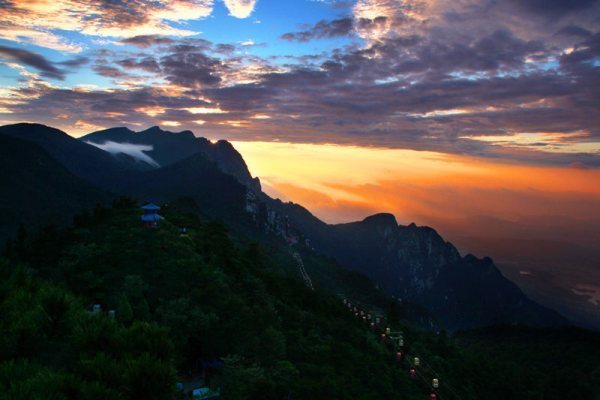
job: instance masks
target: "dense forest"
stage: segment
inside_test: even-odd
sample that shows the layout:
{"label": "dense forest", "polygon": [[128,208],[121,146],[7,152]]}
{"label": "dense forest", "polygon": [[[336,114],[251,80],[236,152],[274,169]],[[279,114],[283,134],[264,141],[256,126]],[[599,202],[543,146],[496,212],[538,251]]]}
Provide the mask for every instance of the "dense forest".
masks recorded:
{"label": "dense forest", "polygon": [[[600,341],[596,333],[575,329],[537,329],[518,327],[499,327],[451,334],[423,329],[426,312],[397,302],[377,291],[365,277],[347,272],[342,280],[326,279],[337,270],[330,262],[300,248],[303,257],[312,257],[316,290],[308,288],[290,266],[294,260],[276,244],[238,240],[223,224],[199,217],[176,206],[163,207],[164,221],[155,229],[141,226],[139,204],[123,197],[110,208],[99,207],[76,217],[69,229],[52,226],[32,230],[23,225],[6,247],[0,266],[0,399],[173,399],[189,397],[182,389],[195,382],[210,389],[206,396],[217,395],[224,399],[430,399],[432,378],[439,379],[438,399],[595,399],[600,395]],[[383,334],[388,326],[392,332],[402,332],[404,344],[400,348]],[[344,297],[372,319],[367,320],[343,303]],[[375,315],[381,315],[381,325],[370,327]]]}

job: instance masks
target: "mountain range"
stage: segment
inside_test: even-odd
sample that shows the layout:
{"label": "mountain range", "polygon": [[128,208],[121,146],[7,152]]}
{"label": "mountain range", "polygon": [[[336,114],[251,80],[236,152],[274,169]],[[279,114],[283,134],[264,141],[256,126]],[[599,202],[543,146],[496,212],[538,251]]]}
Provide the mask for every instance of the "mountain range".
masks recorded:
{"label": "mountain range", "polygon": [[[259,179],[252,177],[241,155],[226,141],[211,142],[188,131],[173,133],[154,127],[138,133],[123,127],[103,130],[76,139],[59,130],[38,124],[17,124],[0,127],[1,151],[0,166],[6,178],[1,180],[2,207],[0,239],[6,240],[20,223],[39,224],[64,221],[83,208],[107,201],[121,195],[128,195],[142,201],[172,202],[183,198],[191,200],[203,215],[221,220],[241,235],[248,238],[269,238],[284,243],[293,243],[310,259],[313,255],[329,258],[342,267],[369,277],[378,287],[401,303],[417,304],[429,310],[432,316],[428,323],[430,328],[455,330],[501,324],[526,324],[538,326],[553,326],[569,324],[565,317],[528,299],[516,285],[503,276],[490,258],[479,259],[471,255],[462,256],[452,244],[446,241],[432,228],[398,224],[392,214],[377,214],[358,222],[330,225],[320,220],[300,205],[273,199],[262,191]],[[317,264],[306,266],[307,270],[319,273]],[[56,213],[62,218],[47,218]]]}

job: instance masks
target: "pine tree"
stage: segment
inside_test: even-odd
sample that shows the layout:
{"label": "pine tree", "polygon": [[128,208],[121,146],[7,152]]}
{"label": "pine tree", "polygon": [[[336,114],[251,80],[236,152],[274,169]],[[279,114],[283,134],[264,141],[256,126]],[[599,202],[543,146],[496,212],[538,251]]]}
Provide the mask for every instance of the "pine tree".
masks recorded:
{"label": "pine tree", "polygon": [[125,324],[130,324],[133,320],[133,310],[129,301],[126,295],[122,294],[119,300],[117,314],[117,319],[121,322]]}

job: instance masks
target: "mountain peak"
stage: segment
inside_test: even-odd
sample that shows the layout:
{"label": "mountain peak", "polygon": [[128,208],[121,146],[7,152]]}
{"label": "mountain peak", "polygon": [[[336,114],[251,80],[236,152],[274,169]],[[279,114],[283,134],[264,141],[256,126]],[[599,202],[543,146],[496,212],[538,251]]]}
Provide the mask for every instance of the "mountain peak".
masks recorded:
{"label": "mountain peak", "polygon": [[232,144],[225,140],[220,140],[214,144],[205,138],[195,136],[193,132],[189,130],[174,132],[164,130],[158,126],[152,126],[145,130],[137,133],[126,128],[115,128],[91,133],[81,138],[82,141],[96,143],[113,142],[117,145],[120,153],[125,153],[135,151],[136,158],[149,163],[145,158],[150,157],[155,163],[153,167],[157,164],[162,167],[176,163],[194,155],[199,154],[218,164],[223,171],[233,176],[246,186],[260,192],[260,184],[258,179],[253,179],[242,157]]}
{"label": "mountain peak", "polygon": [[58,129],[41,124],[37,123],[18,123],[14,124],[2,126],[2,133],[6,134],[10,136],[26,138],[30,138],[35,137],[39,138],[49,135],[47,134],[58,135],[67,138],[71,138],[68,134]]}
{"label": "mountain peak", "polygon": [[379,213],[366,217],[362,222],[362,223],[375,225],[379,227],[387,228],[389,227],[393,228],[397,228],[398,224],[396,219],[394,215],[390,213]]}
{"label": "mountain peak", "polygon": [[108,141],[119,141],[124,140],[137,133],[132,130],[126,127],[114,127],[97,131],[91,134],[86,135],[79,139],[81,139],[86,142],[91,142],[98,143]]}
{"label": "mountain peak", "polygon": [[167,136],[176,135],[178,139],[183,139],[188,140],[192,139],[196,140],[197,139],[201,141],[206,139],[202,138],[197,138],[191,130],[186,130],[178,132],[175,132],[162,129],[160,126],[152,126],[143,131],[138,132],[137,134],[142,135],[146,134],[162,135]]}
{"label": "mountain peak", "polygon": [[97,184],[111,179],[129,169],[133,166],[122,160],[116,160],[106,152],[87,143],[83,140],[79,140],[58,129],[35,123],[21,123],[0,127],[0,134],[10,136],[32,142],[40,146],[53,158],[61,163],[74,175]]}
{"label": "mountain peak", "polygon": [[159,132],[161,133],[166,132],[164,133],[168,132],[160,128],[161,127],[156,125],[148,128],[147,129],[140,132],[139,133],[150,133]]}
{"label": "mountain peak", "polygon": [[228,148],[234,148],[234,147],[229,141],[222,139],[221,139],[216,142],[217,147],[218,146],[220,146]]}

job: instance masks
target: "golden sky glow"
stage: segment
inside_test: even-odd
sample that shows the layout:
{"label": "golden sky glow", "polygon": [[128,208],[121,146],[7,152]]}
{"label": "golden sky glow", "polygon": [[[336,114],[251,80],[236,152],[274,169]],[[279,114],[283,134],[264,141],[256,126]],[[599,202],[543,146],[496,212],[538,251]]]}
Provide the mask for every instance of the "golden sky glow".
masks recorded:
{"label": "golden sky glow", "polygon": [[385,211],[394,213],[402,224],[414,221],[424,223],[430,218],[458,218],[484,215],[514,220],[520,217],[534,215],[565,215],[575,218],[600,217],[600,212],[594,205],[600,204],[600,171],[595,169],[562,168],[493,163],[488,160],[424,151],[373,148],[350,146],[282,143],[278,142],[234,142],[235,146],[243,155],[252,173],[261,178],[266,191],[277,197],[302,204],[318,216],[330,222],[343,222],[362,218],[372,213]]}

